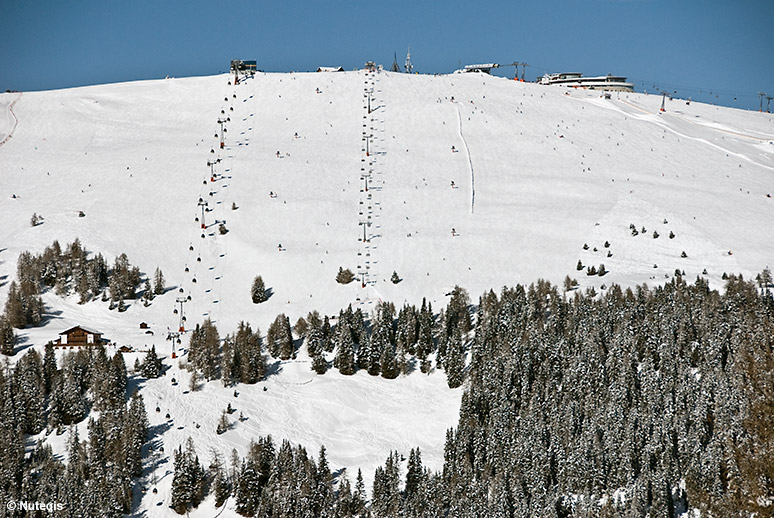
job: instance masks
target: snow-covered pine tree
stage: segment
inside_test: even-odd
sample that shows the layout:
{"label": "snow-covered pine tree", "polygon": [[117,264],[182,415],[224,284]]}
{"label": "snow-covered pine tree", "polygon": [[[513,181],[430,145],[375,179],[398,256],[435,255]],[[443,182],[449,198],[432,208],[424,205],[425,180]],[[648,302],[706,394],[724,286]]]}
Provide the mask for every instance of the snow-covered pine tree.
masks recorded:
{"label": "snow-covered pine tree", "polygon": [[268,299],[264,282],[260,275],[255,277],[251,287],[251,298],[252,302],[256,304],[264,302]]}
{"label": "snow-covered pine tree", "polygon": [[7,382],[15,385],[15,402],[18,408],[17,413],[21,430],[28,434],[35,434],[41,431],[45,425],[45,403],[44,386],[42,376],[42,363],[39,353],[33,349],[24,355],[17,364],[13,372],[13,379]]}
{"label": "snow-covered pine tree", "polygon": [[343,269],[341,266],[336,276],[336,282],[343,284],[348,284],[352,282],[355,278],[353,272],[349,269]]}
{"label": "snow-covered pine tree", "polygon": [[449,338],[444,359],[444,370],[447,376],[447,383],[450,389],[456,388],[460,386],[464,379],[463,373],[464,367],[464,357],[462,340],[459,328],[455,328],[454,332]]}
{"label": "snow-covered pine tree", "polygon": [[142,448],[147,438],[148,420],[143,399],[139,392],[135,391],[130,400],[128,409],[126,413],[123,429],[121,436],[124,442],[123,446],[124,450],[123,454],[126,470],[131,476],[136,477],[142,475]]}
{"label": "snow-covered pine tree", "polygon": [[[416,450],[412,448],[408,457],[406,479],[404,492],[404,496],[407,504],[408,504],[425,497],[421,492],[423,483],[425,482],[426,474],[422,462],[420,449],[417,446]],[[415,504],[409,506],[415,508]]]}
{"label": "snow-covered pine tree", "polygon": [[274,358],[278,358],[284,360],[290,359],[294,354],[294,350],[292,334],[289,319],[284,313],[278,315],[270,326],[267,333],[267,348],[270,354]]}
{"label": "snow-covered pine tree", "polygon": [[12,326],[9,321],[4,315],[0,315],[0,353],[7,356],[10,356],[14,354],[14,346],[16,342],[16,336]]}
{"label": "snow-covered pine tree", "polygon": [[[175,451],[173,465],[174,473],[172,481],[171,494],[171,507],[179,514],[183,514],[187,512],[196,505],[194,503],[197,482],[195,466],[192,466],[191,460],[188,455],[188,450],[183,450],[181,445]],[[191,440],[189,436],[189,445]]]}
{"label": "snow-covered pine tree", "polygon": [[333,364],[343,375],[352,375],[356,372],[355,364],[354,345],[349,327],[340,322],[336,327],[336,335],[334,340],[336,348],[336,353]]}
{"label": "snow-covered pine tree", "polygon": [[146,279],[143,286],[143,293],[142,298],[144,299],[146,307],[155,297],[154,293],[151,287],[150,280]]}
{"label": "snow-covered pine tree", "polygon": [[230,429],[230,425],[225,409],[221,414],[216,427],[216,435],[220,435],[224,433]]}
{"label": "snow-covered pine tree", "polygon": [[422,304],[418,316],[418,336],[416,350],[416,354],[421,363],[420,368],[423,373],[428,373],[430,368],[430,363],[427,356],[434,350],[433,341],[433,320],[432,309],[423,298]]}
{"label": "snow-covered pine tree", "polygon": [[43,368],[42,372],[44,387],[44,392],[47,396],[51,391],[55,382],[55,378],[58,376],[58,372],[56,356],[54,350],[53,344],[50,340],[44,347]]}
{"label": "snow-covered pine tree", "polygon": [[[236,512],[244,516],[254,516],[259,508],[262,490],[264,485],[261,480],[261,467],[248,454],[248,458],[242,461],[235,487]],[[255,443],[251,443],[251,451],[253,444]]]}
{"label": "snow-covered pine tree", "polygon": [[162,363],[155,350],[155,345],[152,345],[151,349],[147,353],[141,365],[140,371],[143,377],[148,378],[157,378],[161,375],[162,369]]}
{"label": "snow-covered pine tree", "polygon": [[226,335],[222,344],[220,372],[222,382],[225,387],[229,387],[234,385],[239,382],[241,368],[239,355],[235,348],[234,339],[231,335]]}
{"label": "snow-covered pine tree", "polygon": [[399,375],[401,371],[396,354],[395,346],[389,343],[383,348],[380,360],[380,368],[382,377],[389,379],[395,379]]}
{"label": "snow-covered pine tree", "polygon": [[325,446],[321,445],[319,452],[316,472],[314,478],[314,486],[311,497],[311,507],[312,511],[315,516],[326,516],[333,507],[334,500],[333,483],[333,478],[328,464]]}
{"label": "snow-covered pine tree", "polygon": [[216,379],[219,374],[218,369],[220,366],[220,340],[217,328],[208,317],[199,327],[198,323],[196,328],[192,333],[189,346],[189,363],[195,369],[199,370],[206,380]]}
{"label": "snow-covered pine tree", "polygon": [[166,288],[165,283],[165,279],[162,270],[158,267],[154,271],[153,290],[154,295],[160,295],[164,294]]}
{"label": "snow-covered pine tree", "polygon": [[235,337],[235,343],[241,365],[241,375],[240,380],[242,383],[253,384],[265,378],[267,367],[267,363],[265,355],[263,353],[263,345],[258,328],[253,332],[249,324],[245,323],[243,327],[241,324]]}
{"label": "snow-covered pine tree", "polygon": [[224,504],[226,500],[231,494],[231,484],[225,468],[224,462],[219,452],[213,448],[211,452],[212,458],[209,468],[209,473],[212,480],[212,488],[215,499],[215,506],[220,507]]}
{"label": "snow-covered pine tree", "polygon": [[314,356],[312,356],[311,369],[317,373],[321,375],[326,373],[329,367],[328,361],[325,358],[324,354],[321,353]]}

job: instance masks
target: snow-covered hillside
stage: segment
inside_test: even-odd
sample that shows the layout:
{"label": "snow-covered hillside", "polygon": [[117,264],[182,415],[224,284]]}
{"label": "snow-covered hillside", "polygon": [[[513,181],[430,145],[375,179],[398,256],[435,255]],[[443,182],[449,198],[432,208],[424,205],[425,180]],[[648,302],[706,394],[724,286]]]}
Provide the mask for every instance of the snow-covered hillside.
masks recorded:
{"label": "snow-covered hillside", "polygon": [[[545,278],[559,284],[566,275],[577,278],[581,287],[662,282],[678,268],[691,278],[703,272],[717,288],[724,272],[756,275],[774,259],[774,116],[681,101],[666,101],[666,113],[659,112],[662,97],[580,91],[517,82],[483,75],[425,76],[357,71],[332,74],[261,74],[235,87],[227,76],[137,82],[46,92],[0,94],[0,289],[3,304],[21,251],[39,252],[57,238],[63,245],[78,237],[87,249],[112,258],[123,252],[149,276],[159,266],[173,289],[146,307],[136,302],[124,313],[110,312],[105,303],[44,295],[50,317],[42,327],[20,330],[21,348],[39,347],[76,323],[95,327],[118,344],[170,352],[165,332],[177,329],[176,296],[192,297],[184,308],[189,327],[209,316],[225,335],[243,319],[264,331],[277,314],[286,313],[293,322],[313,309],[332,316],[349,304],[369,312],[377,300],[416,304],[426,297],[438,311],[455,283],[467,288],[474,301],[483,291]],[[168,453],[191,434],[204,460],[211,445],[227,455],[234,446],[244,455],[248,440],[261,433],[303,444],[313,453],[325,443],[333,470],[346,468],[352,481],[359,466],[368,482],[389,452],[419,446],[430,469],[442,467],[444,430],[456,423],[462,389],[448,390],[443,373],[425,376],[417,371],[394,382],[368,376],[314,375],[302,350],[297,360],[286,363],[264,383],[238,389],[238,399],[215,380],[196,393],[185,394],[188,376],[175,363],[165,378],[141,382],[151,421]],[[220,437],[214,434],[216,419],[229,402],[249,419]],[[168,474],[141,504],[151,516],[169,514],[167,506],[156,507],[172,480]],[[274,294],[259,306],[250,301],[250,284],[260,274]],[[366,283],[336,284],[339,266],[365,275]],[[590,277],[575,268],[579,260],[586,266],[605,264],[608,275]],[[221,150],[218,118],[228,119]],[[43,225],[30,226],[32,213],[44,216]],[[144,320],[155,333],[149,336],[137,326]],[[172,468],[169,461],[158,468],[159,479]],[[202,231],[200,199],[208,206]],[[389,282],[394,270],[403,281]],[[182,383],[171,387],[170,375]]]}

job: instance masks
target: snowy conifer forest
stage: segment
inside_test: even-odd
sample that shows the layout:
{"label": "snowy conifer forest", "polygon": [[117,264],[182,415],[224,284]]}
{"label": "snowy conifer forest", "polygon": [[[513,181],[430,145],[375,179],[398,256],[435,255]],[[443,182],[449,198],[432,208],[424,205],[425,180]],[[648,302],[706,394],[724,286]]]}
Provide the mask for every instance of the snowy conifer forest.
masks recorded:
{"label": "snowy conifer forest", "polygon": [[[774,118],[770,115],[671,99],[660,112],[661,96],[563,89],[476,74],[424,76],[362,70],[337,73],[258,74],[235,83],[234,76],[155,80],[45,92],[0,94],[0,215],[0,353],[0,498],[5,502],[57,502],[50,516],[598,517],[774,516],[774,284],[769,267],[774,251],[769,229],[774,227]],[[68,334],[75,329],[90,337],[80,346]],[[3,506],[1,516],[25,516],[25,511]]]}

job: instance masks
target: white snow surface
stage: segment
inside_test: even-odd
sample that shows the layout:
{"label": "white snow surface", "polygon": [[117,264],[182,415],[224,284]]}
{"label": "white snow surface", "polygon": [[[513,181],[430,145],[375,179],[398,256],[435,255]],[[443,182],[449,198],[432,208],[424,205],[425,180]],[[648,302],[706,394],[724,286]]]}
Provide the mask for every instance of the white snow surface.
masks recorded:
{"label": "white snow surface", "polygon": [[[445,429],[456,425],[462,389],[448,390],[442,371],[425,377],[418,370],[391,382],[362,373],[346,378],[334,370],[321,377],[312,373],[304,348],[261,384],[227,389],[215,380],[188,394],[188,375],[169,355],[168,329],[176,330],[175,298],[181,294],[193,298],[185,307],[188,328],[210,316],[224,336],[243,320],[264,331],[279,312],[294,320],[314,309],[331,316],[350,303],[368,313],[378,299],[419,305],[425,296],[439,311],[455,283],[468,289],[474,302],[483,291],[545,278],[559,284],[567,274],[586,286],[661,284],[679,268],[691,279],[706,269],[712,286],[721,288],[723,271],[751,276],[773,263],[774,193],[774,116],[675,100],[660,114],[661,97],[621,93],[605,99],[595,92],[529,84],[479,74],[431,76],[360,72],[263,74],[234,87],[226,76],[144,81],[43,92],[0,94],[0,268],[0,300],[4,305],[20,251],[40,252],[56,238],[63,245],[78,237],[89,251],[102,253],[110,261],[122,252],[149,277],[160,266],[171,290],[146,307],[133,302],[125,313],[110,312],[103,301],[77,305],[77,299],[44,294],[48,317],[42,327],[20,330],[16,358],[28,347],[38,348],[77,323],[98,329],[117,344],[144,350],[154,343],[171,369],[159,380],[131,379],[145,397],[155,445],[164,445],[166,458],[156,453],[147,463],[146,487],[155,469],[159,494],[145,493],[135,511],[147,517],[168,515],[173,449],[191,435],[206,465],[213,447],[227,457],[233,447],[243,456],[251,439],[267,434],[302,445],[314,456],[324,443],[332,470],[346,469],[351,482],[361,467],[370,491],[373,471],[394,448],[404,454],[419,445],[427,467],[441,469]],[[247,418],[219,437],[215,432],[217,418],[229,402]],[[260,274],[274,293],[266,303],[252,305],[249,285]],[[334,279],[339,267],[368,272],[365,289],[358,281],[342,287]],[[602,278],[575,271],[579,258],[585,266],[604,264],[609,273]],[[205,237],[201,237],[199,197],[208,202]],[[215,515],[210,496],[191,516]],[[224,150],[218,147],[219,117],[227,117]],[[215,183],[206,161],[219,159]],[[29,225],[33,211],[45,218],[40,226]],[[229,232],[221,236],[214,221],[225,222]],[[360,221],[371,221],[365,244]],[[360,174],[372,172],[367,193]],[[138,328],[141,321],[149,323],[154,336]],[[62,452],[63,437],[48,438]],[[629,223],[647,233],[632,237]],[[139,353],[129,353],[125,361],[130,368]],[[234,516],[232,502],[221,516]],[[404,280],[390,283],[393,270]],[[365,109],[370,92],[372,114]]]}

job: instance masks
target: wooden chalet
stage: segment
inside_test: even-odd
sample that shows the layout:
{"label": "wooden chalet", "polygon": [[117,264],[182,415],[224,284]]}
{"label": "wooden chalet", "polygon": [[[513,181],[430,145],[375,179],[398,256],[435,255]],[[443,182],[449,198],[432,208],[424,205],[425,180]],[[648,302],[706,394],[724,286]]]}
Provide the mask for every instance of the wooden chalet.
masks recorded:
{"label": "wooden chalet", "polygon": [[54,344],[55,346],[62,347],[91,346],[101,344],[106,344],[107,340],[103,339],[101,332],[81,326],[76,326],[60,333],[58,338]]}

